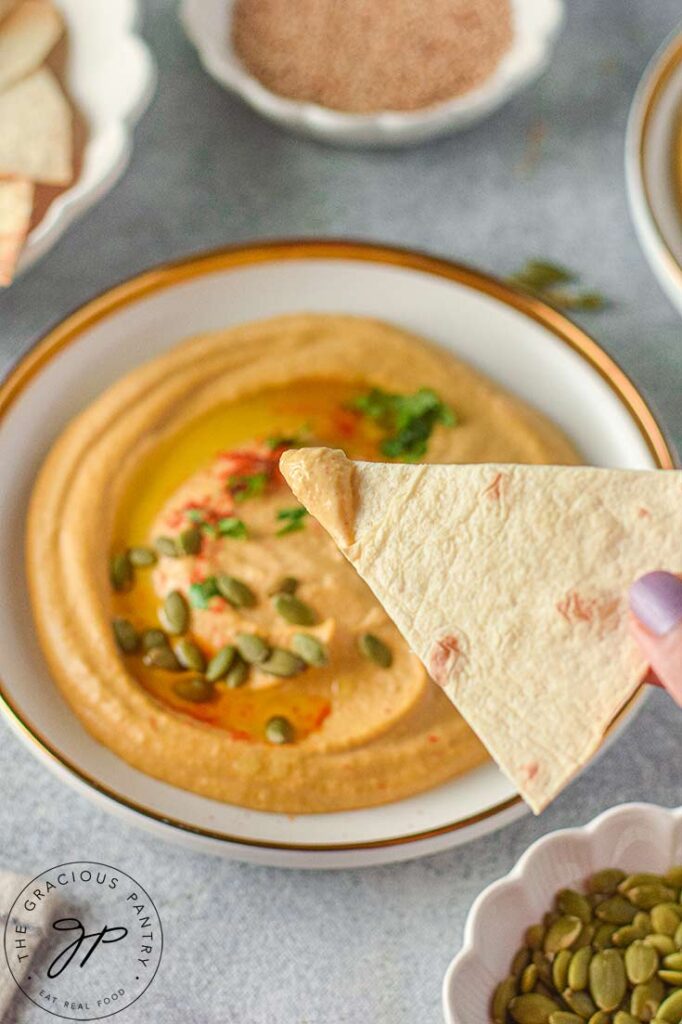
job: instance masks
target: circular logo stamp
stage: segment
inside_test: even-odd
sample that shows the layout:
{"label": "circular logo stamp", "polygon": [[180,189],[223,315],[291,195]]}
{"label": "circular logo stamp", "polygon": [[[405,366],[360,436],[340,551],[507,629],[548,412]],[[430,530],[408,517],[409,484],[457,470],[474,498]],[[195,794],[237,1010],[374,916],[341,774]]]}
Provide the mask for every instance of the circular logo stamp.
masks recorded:
{"label": "circular logo stamp", "polygon": [[156,907],[146,890],[128,874],[109,865],[85,861],[75,861],[47,869],[27,884],[17,897],[8,914],[4,934],[5,956],[12,976],[24,995],[40,1008],[57,1017],[79,1021],[97,1020],[120,1012],[138,999],[152,982],[160,964],[163,945],[162,927]]}

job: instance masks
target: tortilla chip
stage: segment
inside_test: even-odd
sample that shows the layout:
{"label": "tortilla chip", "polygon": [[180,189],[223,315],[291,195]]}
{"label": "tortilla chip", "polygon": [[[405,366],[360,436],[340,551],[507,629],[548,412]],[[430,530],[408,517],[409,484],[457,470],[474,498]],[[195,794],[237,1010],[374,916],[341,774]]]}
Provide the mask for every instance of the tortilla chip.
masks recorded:
{"label": "tortilla chip", "polygon": [[61,16],[54,6],[45,0],[25,0],[12,11],[0,25],[0,91],[32,72],[41,65],[63,32],[63,22]]}
{"label": "tortilla chip", "polygon": [[11,283],[20,251],[26,236],[31,217],[34,189],[32,184],[24,179],[14,181],[0,181],[0,287]]}
{"label": "tortilla chip", "polygon": [[72,180],[72,120],[69,105],[53,73],[44,66],[0,94],[0,176],[20,177],[44,184],[65,185]]}
{"label": "tortilla chip", "polygon": [[300,501],[317,517],[376,595],[415,652],[537,814],[552,800],[597,750],[611,722],[639,685],[647,666],[628,633],[627,589],[640,574],[660,568],[682,573],[682,472],[516,465],[417,465],[350,463],[341,452],[305,448],[284,453],[280,469]]}
{"label": "tortilla chip", "polygon": [[11,10],[16,6],[18,0],[0,0],[0,20],[6,17]]}

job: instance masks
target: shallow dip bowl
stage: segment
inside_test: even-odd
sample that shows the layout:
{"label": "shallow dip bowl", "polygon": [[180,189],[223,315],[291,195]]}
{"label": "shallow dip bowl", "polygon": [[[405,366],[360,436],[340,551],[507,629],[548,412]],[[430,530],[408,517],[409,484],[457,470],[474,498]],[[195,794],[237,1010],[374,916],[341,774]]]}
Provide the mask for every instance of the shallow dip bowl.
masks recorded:
{"label": "shallow dip bowl", "polygon": [[[0,694],[6,718],[32,752],[57,774],[106,808],[166,838],[180,840],[196,848],[260,863],[296,867],[348,867],[405,859],[441,850],[489,832],[522,814],[524,807],[510,784],[491,763],[415,797],[371,809],[293,817],[250,810],[207,799],[162,783],[128,766],[88,735],[51,680],[35,637],[26,585],[23,548],[27,504],[35,475],[54,439],[71,418],[121,375],[191,335],[288,312],[330,312],[382,318],[448,348],[551,417],[593,464],[634,468],[670,467],[674,460],[654,417],[632,383],[591,338],[555,310],[474,270],[412,252],[359,243],[309,240],[265,243],[222,250],[151,270],[110,290],[69,316],[34,347],[9,374],[0,391],[0,489],[4,527],[0,539]],[[642,698],[637,696],[620,719],[625,720]]]}

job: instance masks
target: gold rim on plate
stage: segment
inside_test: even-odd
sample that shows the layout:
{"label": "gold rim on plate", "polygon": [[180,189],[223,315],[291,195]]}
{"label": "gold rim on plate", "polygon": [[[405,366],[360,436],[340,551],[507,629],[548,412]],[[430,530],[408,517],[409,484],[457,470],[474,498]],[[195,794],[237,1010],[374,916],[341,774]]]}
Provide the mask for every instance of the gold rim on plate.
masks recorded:
{"label": "gold rim on plate", "polygon": [[[682,31],[676,31],[669,43],[665,43],[659,56],[654,56],[652,69],[647,71],[640,102],[641,110],[638,115],[637,137],[636,144],[638,169],[648,215],[669,269],[682,285],[682,266],[669,244],[662,226],[656,214],[652,198],[652,192],[645,157],[653,121],[658,105],[672,78],[682,63]],[[668,161],[668,171],[673,177],[682,174],[682,169],[679,164],[680,159],[676,147],[671,145]],[[675,189],[676,205],[679,217],[682,223],[682,196],[678,185]],[[682,112],[678,112],[676,120],[676,130],[678,134],[682,131]]]}
{"label": "gold rim on plate", "polygon": [[[13,403],[47,363],[98,321],[150,294],[198,276],[256,264],[300,259],[345,260],[393,265],[453,281],[490,296],[539,323],[580,356],[600,375],[631,415],[658,468],[665,469],[675,466],[673,455],[654,416],[630,379],[590,336],[561,313],[532,296],[516,290],[490,276],[463,265],[408,250],[356,241],[312,240],[267,241],[224,248],[148,270],[116,286],[88,302],[43,336],[13,367],[0,387],[0,426]],[[522,797],[515,795],[478,813],[433,829],[378,840],[332,844],[291,844],[246,838],[189,824],[140,805],[89,776],[27,720],[9,698],[5,685],[0,679],[0,706],[19,730],[47,756],[93,790],[117,804],[158,823],[202,837],[243,846],[295,852],[336,852],[369,850],[406,844],[439,837],[474,825],[519,805]],[[630,700],[613,725],[641,699],[640,690]]]}

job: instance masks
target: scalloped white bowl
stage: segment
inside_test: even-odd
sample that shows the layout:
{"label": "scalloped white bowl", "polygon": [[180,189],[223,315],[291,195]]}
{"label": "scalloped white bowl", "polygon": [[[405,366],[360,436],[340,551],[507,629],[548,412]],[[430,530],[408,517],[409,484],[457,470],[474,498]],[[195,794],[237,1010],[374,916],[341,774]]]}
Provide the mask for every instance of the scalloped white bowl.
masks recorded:
{"label": "scalloped white bowl", "polygon": [[64,85],[88,125],[81,171],[71,187],[56,197],[41,220],[30,233],[19,261],[18,272],[25,270],[46,253],[75,219],[105,195],[120,177],[128,163],[132,147],[132,130],[153,95],[156,79],[156,69],[150,52],[135,30],[138,18],[136,0],[109,0],[95,4],[90,0],[56,0],[67,26],[68,46]]}
{"label": "scalloped white bowl", "polygon": [[618,805],[583,827],[552,832],[535,842],[520,859],[510,873],[485,889],[474,902],[467,919],[462,949],[452,962],[444,978],[443,997],[444,1016],[448,1024],[490,1024],[490,999],[496,985],[508,974],[511,958],[520,945],[526,927],[538,921],[550,907],[557,891],[565,887],[579,887],[590,873],[607,866],[618,866],[629,872],[641,870],[663,871],[673,863],[682,863],[682,808],[671,810],[644,803]]}
{"label": "scalloped white bowl", "polygon": [[521,88],[539,76],[548,65],[555,39],[563,21],[563,0],[511,0],[514,14],[514,38],[512,46],[492,76],[479,87],[446,102],[414,112],[385,111],[374,114],[357,114],[338,111],[312,103],[289,99],[272,92],[246,70],[231,44],[230,21],[235,0],[181,0],[180,16],[187,35],[196,48],[205,70],[222,85],[236,93],[261,114],[291,130],[319,138],[336,145],[397,146],[417,143],[465,128],[487,116],[508,100]]}

